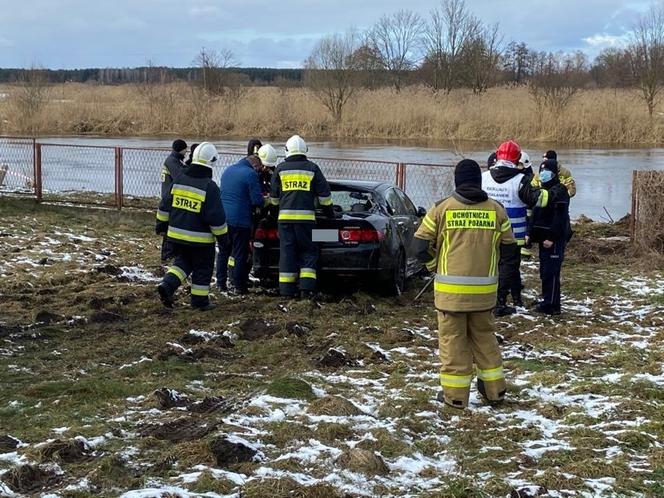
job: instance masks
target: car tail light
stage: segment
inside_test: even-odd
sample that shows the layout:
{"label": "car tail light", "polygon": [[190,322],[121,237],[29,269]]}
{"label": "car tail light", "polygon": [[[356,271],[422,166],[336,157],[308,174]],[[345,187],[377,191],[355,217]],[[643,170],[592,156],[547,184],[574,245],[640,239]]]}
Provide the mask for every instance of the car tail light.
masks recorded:
{"label": "car tail light", "polygon": [[268,241],[273,241],[278,240],[278,229],[270,229],[258,228],[255,232],[254,236],[255,240]]}
{"label": "car tail light", "polygon": [[376,242],[380,241],[384,239],[384,235],[382,231],[371,229],[345,228],[340,230],[339,231],[339,237],[341,242],[347,243]]}

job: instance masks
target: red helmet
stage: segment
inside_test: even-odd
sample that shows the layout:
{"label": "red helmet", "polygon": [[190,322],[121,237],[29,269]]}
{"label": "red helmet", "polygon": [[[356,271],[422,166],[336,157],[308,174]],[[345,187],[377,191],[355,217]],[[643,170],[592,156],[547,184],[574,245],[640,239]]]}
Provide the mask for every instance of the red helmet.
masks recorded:
{"label": "red helmet", "polygon": [[521,149],[519,145],[514,141],[510,140],[501,144],[496,152],[498,160],[506,160],[511,162],[517,164],[520,158],[521,154]]}

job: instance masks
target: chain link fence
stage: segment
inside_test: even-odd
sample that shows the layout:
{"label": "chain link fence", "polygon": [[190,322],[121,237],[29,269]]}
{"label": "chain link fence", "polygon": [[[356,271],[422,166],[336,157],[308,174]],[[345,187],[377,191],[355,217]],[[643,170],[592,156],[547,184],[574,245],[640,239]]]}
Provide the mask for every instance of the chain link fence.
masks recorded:
{"label": "chain link fence", "polygon": [[664,189],[664,171],[634,171],[632,186],[632,218],[631,231],[632,239],[638,247],[647,251],[656,251],[664,254],[664,224],[662,220],[664,216],[664,201],[662,193]]}
{"label": "chain link fence", "polygon": [[[128,207],[151,209],[155,207],[160,194],[162,165],[170,150],[158,148],[116,147],[41,143],[32,138],[18,138],[0,137],[0,192],[35,196],[40,201],[92,204],[121,208]],[[428,208],[435,202],[450,194],[453,188],[452,166],[424,164],[408,164],[393,162],[312,157],[329,179],[345,179],[390,182],[404,189],[416,205]],[[213,178],[218,182],[225,167],[238,161],[242,156],[238,154],[220,153],[214,168]]]}

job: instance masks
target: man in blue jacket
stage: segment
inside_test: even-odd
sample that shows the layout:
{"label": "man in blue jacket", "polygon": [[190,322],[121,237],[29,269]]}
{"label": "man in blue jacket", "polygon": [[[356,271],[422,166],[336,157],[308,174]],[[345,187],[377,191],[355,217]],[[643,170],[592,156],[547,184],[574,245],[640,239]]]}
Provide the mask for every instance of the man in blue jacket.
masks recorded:
{"label": "man in blue jacket", "polygon": [[244,294],[248,292],[249,254],[249,244],[251,236],[252,214],[255,208],[264,206],[264,200],[257,170],[261,165],[260,159],[256,155],[252,154],[225,169],[221,177],[221,198],[225,213],[229,230],[228,245],[220,248],[217,260],[217,285],[220,290],[227,291],[226,284],[229,268],[232,283],[237,294]]}

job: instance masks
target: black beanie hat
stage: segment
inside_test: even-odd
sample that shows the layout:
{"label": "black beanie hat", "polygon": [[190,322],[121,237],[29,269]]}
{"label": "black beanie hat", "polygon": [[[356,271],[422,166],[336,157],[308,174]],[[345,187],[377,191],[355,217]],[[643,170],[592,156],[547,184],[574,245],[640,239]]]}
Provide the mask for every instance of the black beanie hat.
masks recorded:
{"label": "black beanie hat", "polygon": [[248,156],[257,154],[258,149],[263,146],[261,140],[254,138],[252,138],[248,143],[247,150],[247,154]]}
{"label": "black beanie hat", "polygon": [[464,159],[457,164],[454,171],[455,185],[457,188],[463,185],[473,185],[481,188],[482,180],[482,173],[479,165],[476,161],[468,159]]}
{"label": "black beanie hat", "polygon": [[543,161],[540,166],[540,170],[545,169],[550,171],[556,175],[558,175],[559,171],[557,160],[553,159],[548,159],[544,161]]}
{"label": "black beanie hat", "polygon": [[543,158],[557,160],[557,155],[556,151],[552,150],[548,150],[544,155]]}
{"label": "black beanie hat", "polygon": [[181,139],[178,139],[174,141],[172,145],[172,149],[177,152],[180,152],[187,149],[187,145],[185,141]]}
{"label": "black beanie hat", "polygon": [[490,168],[494,166],[496,164],[497,160],[497,156],[496,152],[492,152],[494,153],[491,153],[487,160],[487,167]]}

